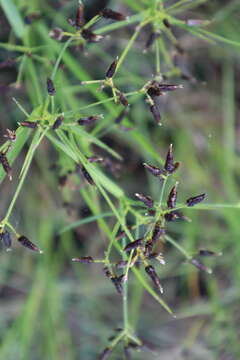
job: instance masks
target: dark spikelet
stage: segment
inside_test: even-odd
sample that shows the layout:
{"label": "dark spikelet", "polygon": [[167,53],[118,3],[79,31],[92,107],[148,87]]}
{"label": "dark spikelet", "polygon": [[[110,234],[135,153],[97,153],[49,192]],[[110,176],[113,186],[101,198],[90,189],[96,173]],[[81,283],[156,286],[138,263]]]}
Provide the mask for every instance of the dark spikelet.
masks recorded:
{"label": "dark spikelet", "polygon": [[113,9],[106,8],[104,9],[100,12],[100,15],[105,18],[110,19],[117,21],[123,21],[127,18],[126,17],[124,14],[111,10]]}
{"label": "dark spikelet", "polygon": [[94,33],[90,30],[89,29],[85,29],[83,30],[82,30],[81,34],[84,39],[90,43],[95,43],[100,41],[103,37],[104,36],[98,35]]}
{"label": "dark spikelet", "polygon": [[86,256],[84,257],[76,258],[72,258],[72,261],[75,262],[79,262],[85,264],[89,264],[94,262],[93,258],[90,256]]}
{"label": "dark spikelet", "polygon": [[159,84],[158,86],[160,91],[163,92],[169,92],[174,91],[178,89],[182,89],[183,87],[183,85],[179,85],[167,84]]}
{"label": "dark spikelet", "polygon": [[194,206],[199,203],[203,201],[205,198],[206,194],[204,193],[199,195],[198,195],[190,198],[186,200],[186,203],[188,207],[190,207]]}
{"label": "dark spikelet", "polygon": [[105,77],[108,78],[112,78],[114,76],[117,66],[118,61],[118,57],[117,56],[116,60],[113,61],[106,72],[106,73]]}
{"label": "dark spikelet", "polygon": [[156,83],[152,82],[152,85],[149,87],[147,91],[148,95],[152,97],[152,98],[157,97],[161,95],[162,95],[162,93],[159,87],[154,84]]}
{"label": "dark spikelet", "polygon": [[108,278],[112,278],[113,276],[108,267],[107,266],[103,268],[103,271],[106,277]]}
{"label": "dark spikelet", "polygon": [[55,87],[53,82],[49,77],[47,80],[47,91],[50,96],[56,95],[55,94],[56,92]]}
{"label": "dark spikelet", "polygon": [[2,241],[3,245],[8,249],[10,249],[12,245],[12,242],[11,235],[7,230],[3,232],[0,235],[0,241]]}
{"label": "dark spikelet", "polygon": [[121,111],[121,112],[115,120],[114,122],[117,124],[120,124],[128,113],[128,111],[129,111],[127,107],[126,108]]}
{"label": "dark spikelet", "polygon": [[155,244],[161,236],[165,234],[165,229],[160,226],[160,223],[157,222],[154,227],[151,241],[152,241],[153,244]]}
{"label": "dark spikelet", "polygon": [[68,178],[67,175],[62,175],[58,177],[58,182],[59,186],[64,187],[67,183]]}
{"label": "dark spikelet", "polygon": [[79,125],[83,126],[86,125],[91,125],[95,123],[100,117],[101,116],[95,115],[97,116],[93,116],[85,117],[81,118],[77,121]]}
{"label": "dark spikelet", "polygon": [[165,220],[169,222],[174,221],[178,219],[180,220],[191,221],[188,217],[184,216],[180,211],[177,210],[169,212],[164,215]]}
{"label": "dark spikelet", "polygon": [[110,347],[106,347],[99,356],[98,360],[107,360],[111,354],[112,352],[112,348]]}
{"label": "dark spikelet", "polygon": [[172,144],[170,144],[166,157],[164,168],[167,172],[171,173],[173,171],[174,167],[173,149],[173,148]]}
{"label": "dark spikelet", "polygon": [[120,92],[119,95],[119,101],[122,105],[126,107],[129,106],[129,103],[126,97],[123,93]]}
{"label": "dark spikelet", "polygon": [[201,256],[221,256],[222,254],[221,252],[217,252],[219,253],[210,250],[200,249],[198,255]]}
{"label": "dark spikelet", "polygon": [[160,280],[153,266],[151,265],[147,265],[149,266],[145,267],[145,270],[148,275],[149,276],[156,287],[161,293],[163,293],[163,289],[160,283]]}
{"label": "dark spikelet", "polygon": [[52,124],[52,129],[55,130],[56,130],[62,125],[64,118],[63,116],[59,116],[55,121],[53,125]]}
{"label": "dark spikelet", "polygon": [[75,24],[76,28],[81,28],[84,24],[85,23],[84,16],[84,5],[81,3],[80,3],[77,10],[76,15]]}
{"label": "dark spikelet", "polygon": [[147,171],[148,170],[152,175],[157,176],[159,176],[163,174],[163,171],[159,168],[152,165],[146,164],[148,163],[143,163],[143,165]]}
{"label": "dark spikelet", "polygon": [[38,122],[24,121],[20,123],[19,122],[20,126],[34,129],[35,128],[38,126]]}
{"label": "dark spikelet", "polygon": [[153,249],[153,244],[151,240],[148,240],[145,245],[144,252],[145,256],[148,257],[152,251]]}
{"label": "dark spikelet", "polygon": [[90,163],[102,163],[104,160],[105,159],[99,156],[92,156],[87,158]]}
{"label": "dark spikelet", "polygon": [[12,180],[12,169],[10,165],[6,156],[6,153],[1,152],[0,155],[0,162],[2,165],[2,166],[10,181]]}
{"label": "dark spikelet", "polygon": [[134,249],[138,248],[142,246],[143,238],[141,238],[136,240],[132,242],[131,242],[125,246],[124,251],[128,252]]}
{"label": "dark spikelet", "polygon": [[82,166],[81,169],[83,175],[87,182],[91,185],[95,185],[95,183],[93,179],[84,166]]}
{"label": "dark spikelet", "polygon": [[60,41],[63,37],[63,30],[61,28],[57,27],[55,28],[54,28],[49,32],[49,36],[54,39]]}
{"label": "dark spikelet", "polygon": [[156,40],[160,35],[160,33],[158,32],[151,32],[146,42],[145,47],[145,51],[146,51],[153,45]]}
{"label": "dark spikelet", "polygon": [[124,346],[124,352],[125,360],[131,360],[132,358],[130,351],[130,350],[129,346]]}
{"label": "dark spikelet", "polygon": [[170,29],[171,28],[171,24],[169,22],[167,18],[165,18],[164,20],[163,18],[163,23],[165,27]]}
{"label": "dark spikelet", "polygon": [[212,270],[204,265],[196,259],[194,258],[192,259],[191,260],[191,264],[193,265],[197,268],[202,271],[204,271],[210,274],[212,273]]}
{"label": "dark spikelet", "polygon": [[123,283],[124,275],[122,275],[118,277],[116,276],[111,277],[111,280],[115,287],[118,293],[118,294],[122,295],[123,290],[122,283]]}
{"label": "dark spikelet", "polygon": [[172,209],[176,207],[177,193],[177,189],[178,183],[176,183],[176,184],[171,190],[168,197],[167,204],[168,208]]}
{"label": "dark spikelet", "polygon": [[120,269],[125,268],[128,263],[128,261],[120,260],[122,261],[117,262],[115,265],[117,269]]}
{"label": "dark spikelet", "polygon": [[16,140],[16,132],[13,130],[6,129],[7,134],[4,135],[4,137],[13,142],[17,141]]}
{"label": "dark spikelet", "polygon": [[152,198],[149,196],[147,196],[143,194],[139,193],[135,193],[135,196],[148,207],[151,208],[152,208],[154,203]]}
{"label": "dark spikelet", "polygon": [[155,121],[157,124],[161,124],[161,116],[158,106],[155,104],[151,105],[150,106],[150,110],[153,116]]}
{"label": "dark spikelet", "polygon": [[17,239],[20,244],[25,247],[32,251],[39,252],[39,253],[43,253],[43,251],[41,250],[26,237],[24,236],[19,236],[21,237],[17,237],[19,238]]}

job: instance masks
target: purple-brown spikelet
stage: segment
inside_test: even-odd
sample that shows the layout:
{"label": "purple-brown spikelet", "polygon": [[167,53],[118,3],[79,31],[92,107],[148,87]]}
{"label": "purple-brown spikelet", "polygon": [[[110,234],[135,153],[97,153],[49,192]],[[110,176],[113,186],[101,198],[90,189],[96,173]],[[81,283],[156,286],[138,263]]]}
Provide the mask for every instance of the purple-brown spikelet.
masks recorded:
{"label": "purple-brown spikelet", "polygon": [[126,18],[127,17],[123,14],[119,12],[113,11],[112,9],[106,8],[104,9],[100,12],[100,15],[105,18],[110,19],[117,21],[124,21]]}
{"label": "purple-brown spikelet", "polygon": [[79,3],[79,4],[76,14],[75,25],[77,29],[82,27],[83,26],[85,22],[84,17],[84,7],[83,3]]}
{"label": "purple-brown spikelet", "polygon": [[129,109],[128,111],[128,107],[126,107],[126,109],[125,107],[117,117],[114,122],[117,124],[120,124],[128,113]]}
{"label": "purple-brown spikelet", "polygon": [[190,207],[194,206],[199,203],[203,201],[205,198],[206,194],[204,193],[199,195],[198,195],[190,198],[186,200],[186,203],[188,207]]}
{"label": "purple-brown spikelet", "polygon": [[37,121],[33,122],[29,121],[24,121],[18,124],[20,125],[20,126],[34,129],[35,128],[38,126],[38,122]]}
{"label": "purple-brown spikelet", "polygon": [[62,40],[63,36],[63,30],[61,28],[57,27],[55,28],[54,28],[49,32],[49,36],[54,39],[59,41]]}
{"label": "purple-brown spikelet", "polygon": [[54,84],[52,80],[53,79],[48,78],[47,81],[47,91],[50,96],[54,96],[56,92]]}
{"label": "purple-brown spikelet", "polygon": [[171,28],[171,24],[170,24],[168,19],[166,18],[164,18],[163,21],[163,23],[165,27],[170,29]]}
{"label": "purple-brown spikelet", "polygon": [[64,118],[63,116],[59,116],[55,121],[52,126],[52,129],[55,130],[56,130],[62,125]]}
{"label": "purple-brown spikelet", "polygon": [[200,249],[198,253],[199,256],[207,256],[205,257],[212,256],[220,256],[223,254],[220,252],[216,252],[209,250],[204,249]]}
{"label": "purple-brown spikelet", "polygon": [[141,247],[143,242],[143,238],[141,238],[136,240],[132,242],[131,242],[124,247],[126,248],[122,249],[127,252],[128,252],[134,249]]}
{"label": "purple-brown spikelet", "polygon": [[175,187],[174,185],[170,192],[168,197],[167,204],[168,208],[172,209],[176,207],[177,193],[177,189],[178,183],[176,183]]}
{"label": "purple-brown spikelet", "polygon": [[5,230],[4,232],[0,233],[0,242],[1,240],[3,244],[7,249],[11,249],[12,244],[12,240],[11,235],[9,232],[10,231]]}
{"label": "purple-brown spikelet", "polygon": [[173,149],[173,148],[172,144],[170,144],[166,157],[164,168],[166,171],[171,173],[173,171],[174,167]]}
{"label": "purple-brown spikelet", "polygon": [[77,122],[78,122],[78,124],[82,126],[95,124],[95,123],[101,116],[96,115],[94,116],[84,117],[79,119]]}
{"label": "purple-brown spikelet", "polygon": [[153,31],[153,33],[152,31],[147,39],[146,44],[145,42],[145,47],[144,52],[145,52],[153,45],[156,40],[160,35],[160,32],[157,32]]}
{"label": "purple-brown spikelet", "polygon": [[99,356],[98,360],[107,360],[111,354],[112,352],[112,348],[110,347],[106,347]]}
{"label": "purple-brown spikelet", "polygon": [[25,247],[32,251],[42,253],[44,252],[41,250],[33,243],[26,237],[22,235],[23,236],[19,236],[17,239],[20,244]]}
{"label": "purple-brown spikelet", "polygon": [[98,35],[94,33],[91,30],[87,29],[83,29],[81,32],[82,37],[87,41],[90,43],[95,43],[100,41],[103,37],[104,36]]}
{"label": "purple-brown spikelet", "polygon": [[154,203],[152,198],[149,196],[147,196],[143,194],[139,193],[135,193],[135,196],[148,207],[151,208],[152,208]]}
{"label": "purple-brown spikelet", "polygon": [[181,85],[167,84],[163,84],[159,83],[158,86],[160,91],[163,92],[169,92],[174,91],[178,89],[182,89],[183,87],[183,85],[179,84]]}
{"label": "purple-brown spikelet", "polygon": [[190,261],[192,265],[193,265],[197,268],[202,271],[204,271],[210,274],[212,273],[212,269],[211,269],[207,267],[197,260],[198,259],[192,258],[194,259],[190,259],[192,260]]}
{"label": "purple-brown spikelet", "polygon": [[163,171],[159,168],[155,166],[145,163],[143,163],[143,165],[147,171],[148,170],[152,175],[157,176],[159,176],[163,174]]}
{"label": "purple-brown spikelet", "polygon": [[161,293],[163,293],[163,289],[161,285],[160,280],[153,266],[151,265],[149,265],[145,267],[145,270],[148,275],[149,276],[156,287]]}
{"label": "purple-brown spikelet", "polygon": [[83,175],[87,182],[91,185],[95,185],[95,183],[93,179],[89,173],[84,166],[81,166],[81,171]]}
{"label": "purple-brown spikelet", "polygon": [[158,106],[156,104],[152,104],[151,106],[150,104],[150,110],[154,118],[154,119],[157,124],[161,124],[161,116]]}
{"label": "purple-brown spikelet", "polygon": [[111,280],[115,287],[117,292],[118,292],[119,295],[122,295],[123,291],[123,289],[122,284],[124,279],[124,275],[122,275],[118,277],[117,276],[113,276],[112,275]]}
{"label": "purple-brown spikelet", "polygon": [[129,103],[126,97],[123,93],[119,92],[118,97],[119,95],[118,99],[119,97],[119,102],[124,106],[126,107],[129,106]]}
{"label": "purple-brown spikelet", "polygon": [[6,129],[7,134],[6,134],[3,136],[12,142],[15,142],[16,140],[16,132],[13,130]]}
{"label": "purple-brown spikelet", "polygon": [[105,76],[107,78],[112,78],[114,76],[117,66],[118,61],[118,57],[117,56],[116,60],[113,61],[107,70]]}
{"label": "purple-brown spikelet", "polygon": [[85,264],[89,264],[94,262],[93,258],[90,256],[86,256],[84,257],[76,258],[72,258],[73,263],[74,262],[77,262]]}
{"label": "purple-brown spikelet", "polygon": [[2,166],[10,181],[12,180],[12,169],[6,156],[6,151],[5,153],[1,152],[0,153],[0,162],[2,165]]}
{"label": "purple-brown spikelet", "polygon": [[162,227],[161,226],[159,222],[157,222],[154,227],[151,240],[153,244],[155,244],[161,236],[165,234],[165,229]]}

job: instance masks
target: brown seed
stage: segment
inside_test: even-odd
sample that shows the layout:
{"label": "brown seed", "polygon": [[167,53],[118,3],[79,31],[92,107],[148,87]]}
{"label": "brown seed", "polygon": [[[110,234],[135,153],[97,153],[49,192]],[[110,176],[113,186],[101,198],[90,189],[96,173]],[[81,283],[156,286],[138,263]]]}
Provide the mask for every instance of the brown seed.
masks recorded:
{"label": "brown seed", "polygon": [[204,271],[210,274],[212,273],[212,270],[201,263],[196,259],[192,258],[194,259],[190,259],[192,260],[190,261],[192,265],[193,265],[197,268],[202,271]]}
{"label": "brown seed", "polygon": [[198,195],[194,197],[192,197],[186,200],[186,203],[188,207],[190,207],[194,206],[199,203],[203,201],[205,198],[206,194],[204,193],[199,195]]}
{"label": "brown seed", "polygon": [[160,280],[153,266],[151,265],[147,265],[149,266],[145,267],[145,270],[148,275],[151,279],[154,284],[161,293],[163,293],[163,289],[160,283]]}
{"label": "brown seed", "polygon": [[93,258],[90,256],[86,256],[84,257],[76,258],[72,258],[72,261],[75,262],[79,262],[85,264],[89,264],[94,262]]}
{"label": "brown seed", "polygon": [[12,180],[12,169],[10,165],[6,156],[6,153],[0,152],[0,162],[10,181]]}
{"label": "brown seed", "polygon": [[163,171],[159,168],[152,165],[146,164],[148,163],[143,163],[143,165],[146,169],[147,170],[153,175],[155,176],[159,176],[163,174]]}
{"label": "brown seed", "polygon": [[173,171],[174,167],[173,152],[173,148],[172,144],[170,144],[167,154],[165,163],[164,167],[167,172],[171,173]]}
{"label": "brown seed", "polygon": [[111,10],[113,9],[106,8],[104,9],[100,12],[100,15],[105,18],[110,19],[117,21],[123,21],[127,18],[126,17],[124,14]]}
{"label": "brown seed", "polygon": [[107,71],[105,77],[108,78],[112,78],[114,76],[117,66],[118,60],[118,56],[115,61],[112,62]]}
{"label": "brown seed", "polygon": [[26,237],[24,236],[19,236],[21,237],[17,237],[19,238],[17,239],[20,244],[25,247],[32,251],[39,252],[39,253],[43,253],[43,251],[41,250]]}
{"label": "brown seed", "polygon": [[151,105],[150,106],[150,110],[157,124],[161,124],[161,116],[158,106],[155,104]]}
{"label": "brown seed", "polygon": [[47,91],[50,96],[56,95],[55,94],[56,92],[53,81],[49,78],[47,80]]}
{"label": "brown seed", "polygon": [[84,16],[84,7],[83,3],[80,3],[78,7],[76,15],[75,24],[76,28],[81,28],[84,24],[85,23]]}
{"label": "brown seed", "polygon": [[135,193],[135,196],[147,206],[147,207],[152,208],[154,203],[152,198],[149,196],[147,196],[143,194],[139,193]]}
{"label": "brown seed", "polygon": [[176,183],[176,184],[171,190],[168,197],[167,204],[168,208],[172,209],[176,207],[177,193],[177,189],[178,183]]}
{"label": "brown seed", "polygon": [[136,240],[132,242],[131,242],[128,244],[127,244],[123,250],[124,251],[129,252],[134,249],[138,248],[142,246],[143,238],[141,238]]}
{"label": "brown seed", "polygon": [[33,122],[29,121],[24,121],[18,124],[21,125],[23,127],[31,128],[33,129],[37,127],[38,126],[38,122],[37,121]]}
{"label": "brown seed", "polygon": [[52,129],[55,130],[56,130],[62,125],[64,118],[63,116],[59,116],[55,121],[53,125],[52,124]]}

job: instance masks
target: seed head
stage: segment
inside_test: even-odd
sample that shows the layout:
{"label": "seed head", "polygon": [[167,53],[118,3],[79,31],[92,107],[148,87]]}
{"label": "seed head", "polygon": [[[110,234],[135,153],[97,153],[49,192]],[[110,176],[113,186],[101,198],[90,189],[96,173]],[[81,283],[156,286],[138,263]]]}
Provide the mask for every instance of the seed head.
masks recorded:
{"label": "seed head", "polygon": [[64,120],[64,117],[63,116],[59,116],[55,121],[52,126],[53,131],[54,130],[57,130],[62,124]]}
{"label": "seed head", "polygon": [[12,242],[11,235],[6,229],[4,232],[0,233],[0,241],[2,241],[3,245],[8,249],[6,250],[10,250],[12,245]]}
{"label": "seed head", "polygon": [[177,193],[177,189],[178,183],[176,183],[176,184],[171,190],[168,197],[167,204],[168,208],[172,209],[176,207]]}
{"label": "seed head", "polygon": [[152,208],[154,203],[152,198],[149,196],[147,196],[143,194],[139,193],[135,193],[135,196],[148,207],[151,208]]}
{"label": "seed head", "polygon": [[56,92],[55,87],[53,82],[49,77],[47,80],[47,91],[50,96],[54,96]]}
{"label": "seed head", "polygon": [[76,15],[75,24],[76,28],[81,28],[84,24],[85,23],[84,16],[84,6],[82,2],[80,2],[77,10]]}
{"label": "seed head", "polygon": [[163,171],[159,168],[152,165],[146,164],[148,163],[143,163],[143,165],[146,169],[147,170],[153,175],[155,176],[159,176],[163,174]]}
{"label": "seed head", "polygon": [[38,122],[36,120],[35,122],[29,121],[24,121],[18,124],[20,125],[20,126],[34,129],[35,128],[38,126]]}
{"label": "seed head", "polygon": [[124,251],[129,252],[134,249],[138,248],[142,246],[143,238],[141,238],[136,240],[132,242],[131,242],[125,246]]}
{"label": "seed head", "polygon": [[95,43],[100,41],[103,37],[104,36],[98,35],[94,33],[91,30],[87,29],[83,29],[81,32],[82,37],[87,41],[90,43]]}
{"label": "seed head", "polygon": [[90,256],[86,256],[84,257],[76,258],[72,258],[72,261],[75,262],[79,262],[85,264],[89,264],[94,262],[93,258]]}
{"label": "seed head", "polygon": [[198,259],[193,258],[192,260],[191,258],[191,264],[193,265],[197,268],[202,271],[204,271],[210,274],[212,273],[212,269],[209,268],[204,265],[197,260]]}
{"label": "seed head", "polygon": [[113,61],[109,67],[106,73],[105,77],[108,78],[112,78],[114,76],[117,66],[118,61],[118,57],[117,56],[116,60]]}
{"label": "seed head", "polygon": [[145,267],[145,270],[148,275],[151,279],[154,284],[161,293],[163,293],[163,289],[160,283],[160,280],[153,266],[151,265],[149,265]]}

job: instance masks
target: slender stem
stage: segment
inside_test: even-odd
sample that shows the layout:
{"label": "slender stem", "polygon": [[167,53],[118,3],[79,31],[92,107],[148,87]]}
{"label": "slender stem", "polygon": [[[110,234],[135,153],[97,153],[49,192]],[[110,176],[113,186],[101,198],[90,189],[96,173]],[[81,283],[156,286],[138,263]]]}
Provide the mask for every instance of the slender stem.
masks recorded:
{"label": "slender stem", "polygon": [[167,176],[166,176],[163,181],[161,190],[160,195],[158,207],[161,208],[163,199],[163,197],[166,185],[168,178]]}
{"label": "slender stem", "polygon": [[53,69],[51,76],[51,79],[54,80],[57,71],[62,58],[65,51],[70,44],[72,40],[72,38],[69,38],[65,43],[62,48],[61,52],[60,52],[56,62]]}

